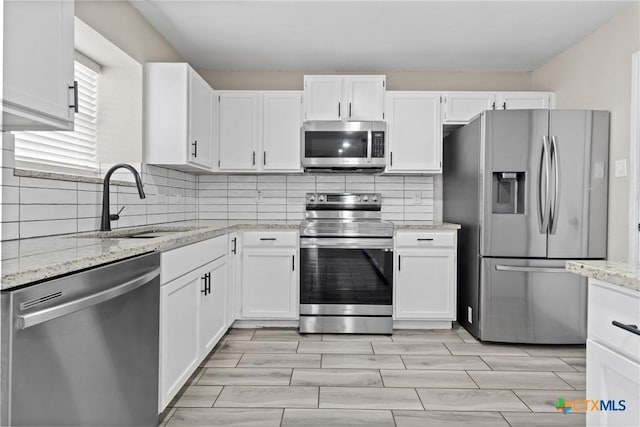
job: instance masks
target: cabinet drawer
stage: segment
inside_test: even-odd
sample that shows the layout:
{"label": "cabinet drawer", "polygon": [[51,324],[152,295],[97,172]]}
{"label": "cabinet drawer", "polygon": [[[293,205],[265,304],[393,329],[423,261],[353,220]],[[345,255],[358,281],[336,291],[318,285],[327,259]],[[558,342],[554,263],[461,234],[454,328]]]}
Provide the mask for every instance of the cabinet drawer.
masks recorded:
{"label": "cabinet drawer", "polygon": [[298,244],[298,237],[297,232],[293,231],[252,231],[243,233],[243,246],[250,247],[296,247]]}
{"label": "cabinet drawer", "polygon": [[227,252],[228,235],[224,235],[161,253],[161,284],[164,284],[226,254]]}
{"label": "cabinet drawer", "polygon": [[626,325],[640,325],[640,293],[592,279],[589,281],[588,310],[588,335],[590,339],[607,345],[615,350],[625,354],[634,359],[640,361],[640,336],[613,325],[612,321],[616,321]]}
{"label": "cabinet drawer", "polygon": [[401,231],[396,233],[396,247],[416,247],[420,248],[425,247],[447,247],[451,248],[455,247],[456,239],[456,231],[446,231],[412,232],[403,232]]}

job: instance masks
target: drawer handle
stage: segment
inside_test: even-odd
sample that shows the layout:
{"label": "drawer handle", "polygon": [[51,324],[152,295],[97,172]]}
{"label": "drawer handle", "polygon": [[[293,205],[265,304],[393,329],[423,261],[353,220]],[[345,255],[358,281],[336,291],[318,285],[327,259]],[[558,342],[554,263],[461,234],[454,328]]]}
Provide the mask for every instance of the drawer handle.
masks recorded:
{"label": "drawer handle", "polygon": [[260,238],[261,241],[275,241],[278,239],[274,238]]}
{"label": "drawer handle", "polygon": [[631,324],[628,325],[614,320],[613,322],[612,320],[612,325],[618,327],[634,334],[640,336],[640,330],[639,330],[637,325]]}
{"label": "drawer handle", "polygon": [[417,238],[417,241],[432,241],[435,239],[433,238]]}

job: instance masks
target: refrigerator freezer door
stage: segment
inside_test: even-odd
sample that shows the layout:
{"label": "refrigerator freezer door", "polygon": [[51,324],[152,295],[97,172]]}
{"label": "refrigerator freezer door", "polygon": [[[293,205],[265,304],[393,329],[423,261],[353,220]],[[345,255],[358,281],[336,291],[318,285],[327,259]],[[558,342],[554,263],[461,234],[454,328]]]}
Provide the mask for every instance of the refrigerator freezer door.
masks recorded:
{"label": "refrigerator freezer door", "polygon": [[609,113],[601,111],[569,110],[550,110],[549,136],[551,144],[552,170],[551,177],[552,199],[548,243],[548,258],[606,258],[607,217],[608,150],[609,130]]}
{"label": "refrigerator freezer door", "polygon": [[550,161],[547,136],[549,115],[547,110],[508,110],[506,111],[488,111],[484,113],[483,143],[484,149],[480,161],[482,179],[480,201],[482,215],[481,224],[481,240],[480,255],[485,256],[508,257],[546,257],[547,233],[543,223],[548,216],[548,206]]}
{"label": "refrigerator freezer door", "polygon": [[530,260],[499,258],[483,258],[481,264],[480,340],[487,341],[539,344],[584,344],[586,339],[587,278],[567,272],[564,267],[566,261],[558,260]]}

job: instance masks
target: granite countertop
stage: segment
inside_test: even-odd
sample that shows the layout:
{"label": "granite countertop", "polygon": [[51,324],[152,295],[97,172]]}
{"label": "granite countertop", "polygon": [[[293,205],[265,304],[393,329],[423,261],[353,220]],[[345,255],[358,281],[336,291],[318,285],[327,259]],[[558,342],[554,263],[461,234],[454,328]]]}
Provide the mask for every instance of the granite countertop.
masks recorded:
{"label": "granite countertop", "polygon": [[[189,221],[185,222],[119,229],[112,232],[94,232],[62,235],[2,242],[1,291],[31,283],[149,252],[168,250],[225,234],[236,230],[273,228],[278,229],[298,229],[298,224],[247,224],[211,225],[204,221]],[[165,232],[176,231],[175,233],[163,233],[157,237],[149,239],[131,238],[123,238],[124,234],[151,232],[157,230]]]}
{"label": "granite countertop", "polygon": [[640,291],[640,264],[632,264],[620,262],[608,261],[593,261],[581,260],[579,261],[568,261],[566,264],[566,269],[573,273],[614,284],[634,290]]}
{"label": "granite countertop", "polygon": [[[300,224],[234,224],[222,225],[208,221],[186,221],[177,223],[164,224],[118,229],[111,232],[91,232],[25,239],[2,242],[1,290],[6,290],[88,268],[153,251],[164,251],[218,236],[237,230],[273,228],[278,229],[298,229]],[[423,229],[427,230],[460,229],[458,224],[442,223],[440,224],[395,224],[397,230]],[[149,239],[125,238],[125,234],[160,231],[157,237]]]}
{"label": "granite countertop", "polygon": [[395,230],[443,230],[462,229],[460,224],[449,223],[443,222],[444,223],[424,224],[395,224],[394,227]]}

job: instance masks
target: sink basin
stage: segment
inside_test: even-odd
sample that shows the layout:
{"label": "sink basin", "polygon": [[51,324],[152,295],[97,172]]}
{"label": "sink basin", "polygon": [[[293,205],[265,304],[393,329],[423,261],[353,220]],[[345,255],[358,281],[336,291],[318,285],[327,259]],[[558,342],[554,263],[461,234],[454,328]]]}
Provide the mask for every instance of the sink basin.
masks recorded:
{"label": "sink basin", "polygon": [[193,226],[176,226],[174,227],[140,227],[133,229],[97,232],[79,235],[73,237],[88,238],[113,239],[150,239],[169,236],[173,234],[186,232],[195,230],[201,227]]}

